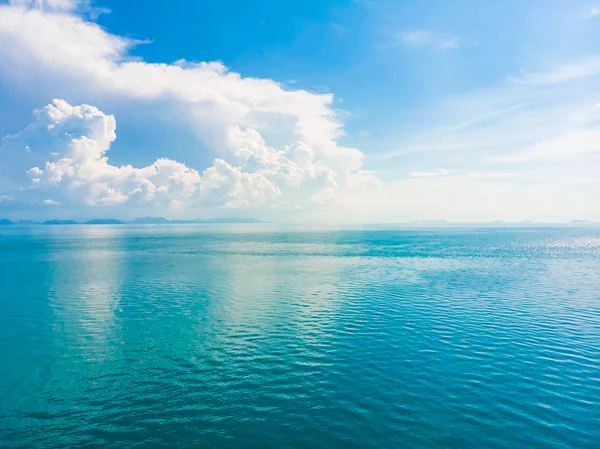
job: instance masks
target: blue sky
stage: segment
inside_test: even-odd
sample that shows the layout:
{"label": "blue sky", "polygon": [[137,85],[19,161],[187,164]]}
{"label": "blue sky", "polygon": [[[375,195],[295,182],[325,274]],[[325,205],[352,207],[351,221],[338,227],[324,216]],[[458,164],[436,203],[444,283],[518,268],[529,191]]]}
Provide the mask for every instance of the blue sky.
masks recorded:
{"label": "blue sky", "polygon": [[185,217],[252,215],[265,219],[302,221],[509,220],[567,221],[573,218],[600,220],[600,26],[600,4],[586,1],[332,1],[141,1],[14,0],[2,3],[0,17],[0,133],[3,137],[0,167],[0,210],[4,216],[134,216],[145,214]]}

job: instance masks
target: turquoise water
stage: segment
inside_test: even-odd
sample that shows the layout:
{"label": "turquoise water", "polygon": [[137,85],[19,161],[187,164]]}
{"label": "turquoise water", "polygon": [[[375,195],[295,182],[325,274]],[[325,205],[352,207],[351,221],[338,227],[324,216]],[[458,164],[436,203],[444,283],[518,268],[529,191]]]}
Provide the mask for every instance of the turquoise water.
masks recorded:
{"label": "turquoise water", "polygon": [[600,228],[570,228],[338,230],[283,229],[267,225],[184,225],[130,226],[7,226],[0,228],[0,447],[135,447],[366,448],[413,447],[426,448],[600,448]]}

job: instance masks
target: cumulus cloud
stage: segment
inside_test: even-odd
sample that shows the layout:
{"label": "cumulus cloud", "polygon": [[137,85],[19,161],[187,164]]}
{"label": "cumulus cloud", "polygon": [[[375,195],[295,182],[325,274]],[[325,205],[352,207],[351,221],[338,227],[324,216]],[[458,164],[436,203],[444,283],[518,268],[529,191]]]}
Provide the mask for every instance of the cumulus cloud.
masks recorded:
{"label": "cumulus cloud", "polygon": [[258,131],[252,128],[233,127],[229,131],[227,142],[236,165],[219,158],[201,173],[183,163],[162,157],[147,167],[117,166],[110,164],[108,153],[116,137],[116,119],[89,105],[73,106],[63,100],[55,100],[50,104],[35,112],[36,120],[19,133],[5,138],[0,148],[4,162],[1,168],[5,179],[12,178],[4,189],[11,189],[23,199],[29,198],[32,202],[49,193],[58,200],[44,200],[44,204],[64,204],[90,206],[143,205],[174,208],[191,207],[200,205],[229,208],[255,208],[263,206],[293,208],[322,205],[324,201],[318,195],[325,191],[336,191],[339,187],[336,181],[337,173],[322,161],[316,159],[316,152],[303,142],[296,142],[280,151],[268,146]]}
{"label": "cumulus cloud", "polygon": [[8,76],[26,76],[36,70],[44,73],[46,83],[60,85],[71,82],[97,95],[102,92],[126,96],[135,100],[161,100],[175,103],[186,111],[184,120],[189,120],[214,148],[224,144],[231,126],[240,125],[284,133],[307,144],[326,162],[347,171],[359,169],[362,163],[362,153],[356,149],[343,147],[336,140],[344,133],[332,107],[333,98],[332,94],[316,94],[301,90],[288,90],[270,79],[246,78],[229,70],[220,62],[194,63],[179,61],[173,64],[148,63],[128,58],[127,50],[137,43],[129,39],[109,34],[97,25],[75,15],[50,13],[37,9],[27,9],[5,6],[0,8],[0,69]]}
{"label": "cumulus cloud", "polygon": [[[586,132],[599,124],[594,99],[599,63],[593,58],[546,73],[524,73],[501,86],[466,98],[450,99],[433,112],[445,118],[426,122],[441,124],[439,129],[426,128],[402,142],[397,151],[381,157],[382,173],[393,173],[398,166],[391,160],[416,151],[446,150],[463,154],[459,161],[447,159],[401,180],[383,182],[374,173],[363,168],[363,153],[342,143],[343,128],[331,94],[318,94],[284,86],[272,80],[247,77],[231,71],[220,62],[148,63],[130,56],[129,50],[140,42],[110,33],[78,14],[86,13],[87,2],[64,0],[14,0],[0,7],[0,81],[15,98],[44,98],[38,105],[27,105],[27,109],[44,105],[51,98],[60,98],[36,112],[34,121],[15,134],[5,137],[0,144],[0,209],[11,211],[37,208],[52,201],[52,212],[79,213],[81,208],[103,208],[112,212],[176,208],[178,215],[195,216],[197,210],[250,209],[252,215],[289,218],[292,211],[300,211],[304,220],[394,221],[401,219],[445,218],[449,219],[566,218],[589,215],[599,195],[597,133]],[[158,153],[147,159],[124,145],[117,145],[117,119],[136,117],[148,107],[158,118],[198,137],[198,145],[187,143],[183,151]],[[450,50],[459,46],[458,37],[422,30],[398,32],[391,45]],[[553,161],[561,170],[510,175],[510,182],[497,174],[500,165],[518,173],[517,163]],[[457,164],[481,165],[478,175]],[[589,82],[585,89],[572,89],[571,82]],[[569,154],[581,162],[577,165],[562,163]],[[127,164],[129,153],[144,163]],[[9,106],[24,111],[23,103]],[[209,154],[202,157],[193,157],[197,151]],[[379,168],[373,156],[369,166]]]}
{"label": "cumulus cloud", "polygon": [[[81,2],[63,0],[24,0],[0,7],[0,73],[5,79],[37,85],[40,77],[47,89],[65,91],[64,86],[75,86],[79,96],[99,101],[108,96],[141,107],[149,102],[165,105],[165,120],[172,120],[168,112],[176,109],[178,122],[196,132],[204,146],[217,156],[208,168],[191,168],[184,163],[164,157],[145,167],[117,166],[110,163],[108,153],[116,137],[116,119],[92,105],[72,105],[64,100],[57,100],[36,112],[36,120],[19,133],[3,139],[0,193],[38,202],[48,191],[62,205],[98,206],[141,205],[180,208],[194,207],[307,209],[332,207],[332,201],[342,198],[362,178],[375,178],[372,174],[362,171],[363,155],[359,150],[338,144],[344,130],[332,106],[333,95],[287,89],[273,80],[242,77],[219,62],[176,62],[172,64],[148,63],[130,58],[127,51],[138,42],[108,33],[96,24],[70,12]],[[268,142],[265,136],[277,143],[278,148]]]}

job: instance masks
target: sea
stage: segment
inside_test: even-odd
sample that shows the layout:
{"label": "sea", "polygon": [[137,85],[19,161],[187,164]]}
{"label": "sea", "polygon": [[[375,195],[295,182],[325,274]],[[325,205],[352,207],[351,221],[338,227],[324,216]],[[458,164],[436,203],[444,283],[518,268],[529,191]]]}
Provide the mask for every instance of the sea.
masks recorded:
{"label": "sea", "polygon": [[132,447],[273,448],[600,448],[600,228],[589,226],[430,226],[331,227],[258,224],[179,225],[1,226],[0,231],[0,446],[31,448],[127,448]]}

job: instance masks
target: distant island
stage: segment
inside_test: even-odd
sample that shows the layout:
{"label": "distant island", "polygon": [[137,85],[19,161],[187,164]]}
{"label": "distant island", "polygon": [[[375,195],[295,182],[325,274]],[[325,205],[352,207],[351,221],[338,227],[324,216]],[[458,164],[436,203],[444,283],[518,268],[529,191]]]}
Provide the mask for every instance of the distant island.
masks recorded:
{"label": "distant island", "polygon": [[256,219],[243,217],[219,218],[207,219],[196,219],[182,220],[178,219],[172,220],[161,217],[146,217],[137,218],[127,223],[128,224],[196,224],[225,223],[264,223],[264,222]]}
{"label": "distant island", "polygon": [[70,225],[77,224],[79,223],[73,220],[48,220],[43,222],[44,225]]}
{"label": "distant island", "polygon": [[575,224],[580,223],[592,223],[588,220],[582,219],[574,219],[569,222]]}
{"label": "distant island", "polygon": [[241,224],[260,223],[265,222],[252,218],[239,217],[204,219],[178,220],[172,220],[162,217],[142,217],[129,221],[125,221],[109,218],[98,218],[80,222],[73,220],[59,220],[57,219],[40,222],[29,220],[24,220],[14,221],[7,219],[0,219],[0,225],[77,225],[81,224],[90,225],[113,225],[136,224],[218,224],[237,223]]}
{"label": "distant island", "polygon": [[137,218],[131,221],[131,223],[136,224],[165,224],[170,222],[171,221],[163,217],[151,217],[147,216],[145,217]]}
{"label": "distant island", "polygon": [[123,221],[115,219],[94,219],[92,220],[86,221],[84,224],[94,225],[99,224],[112,224],[110,225],[119,224],[126,224]]}

